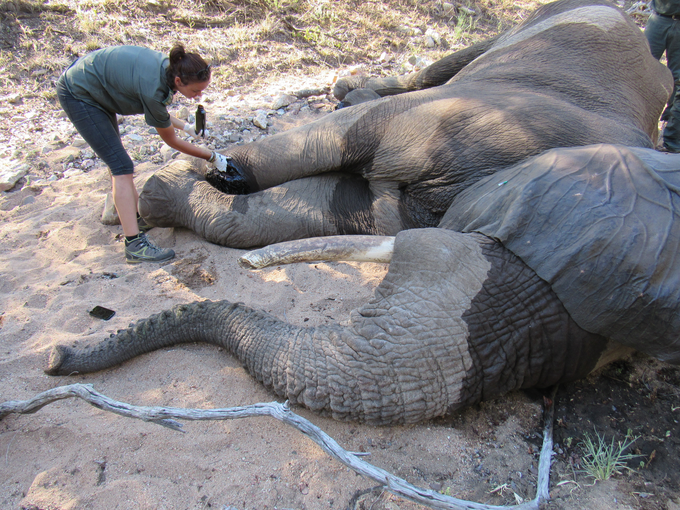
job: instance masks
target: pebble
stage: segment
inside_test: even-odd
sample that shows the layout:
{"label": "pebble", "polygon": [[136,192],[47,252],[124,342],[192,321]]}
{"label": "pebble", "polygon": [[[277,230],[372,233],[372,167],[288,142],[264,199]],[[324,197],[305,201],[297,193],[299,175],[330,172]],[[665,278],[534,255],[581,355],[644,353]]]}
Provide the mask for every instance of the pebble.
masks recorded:
{"label": "pebble", "polygon": [[82,170],[78,168],[72,168],[64,172],[64,178],[68,178],[76,176],[83,174]]}
{"label": "pebble", "polygon": [[82,156],[82,151],[78,148],[73,146],[69,146],[62,149],[59,149],[47,154],[47,159],[49,163],[53,165],[57,164],[73,162],[74,161]]}
{"label": "pebble", "polygon": [[177,112],[175,116],[179,119],[183,120],[187,120],[189,116],[189,110],[186,106],[182,106]]}
{"label": "pebble", "polygon": [[0,191],[7,191],[13,188],[18,181],[28,173],[29,169],[29,165],[9,158],[2,158],[0,161]]}
{"label": "pebble", "polygon": [[20,94],[16,93],[14,94],[7,95],[3,97],[0,97],[0,102],[7,102],[11,104],[17,104],[22,102],[22,98]]}
{"label": "pebble", "polygon": [[267,116],[266,112],[264,112],[260,111],[253,119],[253,124],[259,128],[264,130],[265,129],[266,129],[268,125]]}
{"label": "pebble", "polygon": [[297,101],[297,97],[289,94],[283,94],[277,98],[272,105],[272,110],[278,110],[286,107],[292,104]]}
{"label": "pebble", "polygon": [[433,42],[437,46],[441,45],[441,37],[439,33],[434,30],[430,28],[428,28],[425,34],[425,38],[430,38]]}
{"label": "pebble", "polygon": [[166,163],[175,157],[180,153],[169,146],[165,144],[163,144],[160,150],[161,157],[163,158],[163,162],[167,162]]}
{"label": "pebble", "polygon": [[59,148],[59,144],[55,144],[53,143],[51,144],[46,145],[41,149],[41,153],[44,155],[49,153]]}
{"label": "pebble", "polygon": [[455,15],[455,6],[452,4],[447,2],[443,2],[441,5],[442,9],[444,15],[447,16]]}
{"label": "pebble", "polygon": [[400,33],[411,36],[416,35],[416,30],[406,25],[399,25],[394,29],[399,33]]}

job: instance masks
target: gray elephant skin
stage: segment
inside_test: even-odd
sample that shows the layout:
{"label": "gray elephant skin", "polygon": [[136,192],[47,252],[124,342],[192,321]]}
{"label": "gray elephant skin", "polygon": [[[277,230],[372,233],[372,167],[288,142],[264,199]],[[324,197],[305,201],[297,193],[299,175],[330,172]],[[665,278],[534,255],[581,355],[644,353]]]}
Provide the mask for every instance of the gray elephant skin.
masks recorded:
{"label": "gray elephant skin", "polygon": [[680,156],[654,152],[658,119],[674,85],[669,71],[651,56],[642,32],[621,10],[606,2],[566,0],[543,6],[522,24],[504,35],[453,54],[414,75],[386,79],[350,78],[336,84],[339,100],[352,90],[367,89],[382,97],[333,112],[314,123],[227,151],[234,165],[225,176],[211,175],[226,192],[233,181],[250,192],[242,195],[225,193],[212,186],[194,161],[175,161],[150,178],[140,196],[140,212],[152,225],[188,227],[212,242],[241,249],[306,237],[359,234],[396,236],[389,271],[370,302],[352,313],[348,326],[297,327],[240,303],[207,301],[185,304],[145,319],[99,343],[54,347],[45,372],[54,375],[91,372],[111,367],[140,354],[184,342],[206,342],[220,345],[239,358],[252,375],[281,397],[331,417],[380,424],[412,423],[436,417],[515,389],[547,386],[578,379],[624,352],[638,350],[675,364],[680,362],[677,330],[680,281],[678,202]]}

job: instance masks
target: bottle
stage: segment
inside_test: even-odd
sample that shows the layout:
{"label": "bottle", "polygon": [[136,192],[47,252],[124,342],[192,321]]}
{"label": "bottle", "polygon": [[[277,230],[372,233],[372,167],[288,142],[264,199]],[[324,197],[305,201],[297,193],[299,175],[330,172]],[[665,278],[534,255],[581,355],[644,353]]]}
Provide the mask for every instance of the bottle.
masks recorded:
{"label": "bottle", "polygon": [[205,110],[203,106],[199,104],[196,111],[195,120],[195,134],[205,138],[206,120],[206,114]]}

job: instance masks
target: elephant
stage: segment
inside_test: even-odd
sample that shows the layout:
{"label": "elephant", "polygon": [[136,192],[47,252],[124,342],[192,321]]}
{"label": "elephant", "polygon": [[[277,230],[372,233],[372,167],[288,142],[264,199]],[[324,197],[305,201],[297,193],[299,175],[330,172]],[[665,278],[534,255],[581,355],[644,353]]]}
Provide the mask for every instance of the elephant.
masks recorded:
{"label": "elephant", "polygon": [[[333,242],[366,234],[377,245],[393,245],[387,274],[368,303],[351,313],[349,324],[300,328],[239,302],[207,301],[183,304],[150,317],[96,344],[54,346],[45,371],[52,376],[91,372],[115,366],[137,355],[184,342],[213,342],[238,357],[251,374],[280,397],[336,419],[385,425],[425,421],[517,389],[549,386],[581,378],[612,360],[636,349],[674,364],[680,363],[677,333],[680,265],[674,261],[680,237],[676,211],[679,204],[680,156],[653,151],[659,117],[673,86],[669,72],[652,57],[640,30],[618,9],[604,1],[564,0],[543,6],[517,28],[490,41],[456,53],[415,75],[391,79],[350,79],[338,84],[339,93],[368,87],[382,97],[340,109],[311,124],[227,151],[233,165],[222,175],[206,173],[192,161],[175,161],[150,178],[140,195],[140,212],[153,225],[187,227],[215,243],[241,249],[309,238],[314,256],[334,251]],[[262,250],[243,256],[243,263],[261,258]]]}
{"label": "elephant", "polygon": [[659,116],[673,88],[672,74],[652,56],[644,35],[626,14],[604,0],[563,0],[542,6],[519,26],[498,37],[455,53],[411,76],[380,79],[344,78],[334,86],[339,99],[361,87],[384,97],[343,108],[312,123],[248,144],[232,147],[224,153],[232,159],[228,173],[209,170],[205,176],[197,163],[193,174],[182,161],[169,165],[149,179],[140,193],[139,212],[149,224],[164,227],[187,227],[212,243],[244,249],[300,238],[334,235],[393,235],[405,229],[437,226],[456,194],[485,176],[553,148],[608,143],[651,148],[656,142]]}

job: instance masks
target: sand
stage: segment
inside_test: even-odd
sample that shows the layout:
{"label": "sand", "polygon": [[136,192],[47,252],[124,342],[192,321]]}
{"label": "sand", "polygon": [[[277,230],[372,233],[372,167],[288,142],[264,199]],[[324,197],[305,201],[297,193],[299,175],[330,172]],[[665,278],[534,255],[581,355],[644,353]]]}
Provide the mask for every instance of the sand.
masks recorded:
{"label": "sand", "polygon": [[[213,346],[189,344],[144,355],[122,365],[99,373],[67,377],[50,377],[43,373],[50,349],[57,344],[103,338],[139,319],[179,304],[206,299],[240,301],[295,324],[311,326],[332,322],[347,323],[350,311],[367,301],[387,270],[387,264],[359,263],[320,263],[283,266],[257,271],[242,270],[235,261],[243,251],[212,245],[188,230],[155,228],[149,234],[160,246],[173,248],[178,255],[170,263],[129,265],[124,262],[121,226],[102,225],[100,218],[110,184],[107,170],[101,163],[89,172],[49,182],[43,181],[4,193],[0,201],[0,402],[27,399],[52,387],[81,382],[112,398],[137,405],[195,408],[220,408],[273,401],[276,397],[256,382],[231,355]],[[343,509],[347,508],[414,509],[423,507],[383,492],[373,481],[358,476],[297,431],[269,417],[219,422],[186,422],[183,433],[102,411],[78,399],[68,399],[50,405],[31,415],[9,415],[0,422],[0,507],[35,509]],[[481,502],[508,504],[534,497],[542,407],[539,396],[516,392],[448,418],[415,426],[379,428],[324,419],[300,407],[293,409],[336,439],[347,450],[371,453],[364,459],[422,487]],[[549,508],[631,508],[612,481],[593,488],[567,486]],[[145,162],[136,168],[136,181],[139,186],[160,166]],[[108,322],[91,317],[88,313],[97,304],[117,312]]]}

